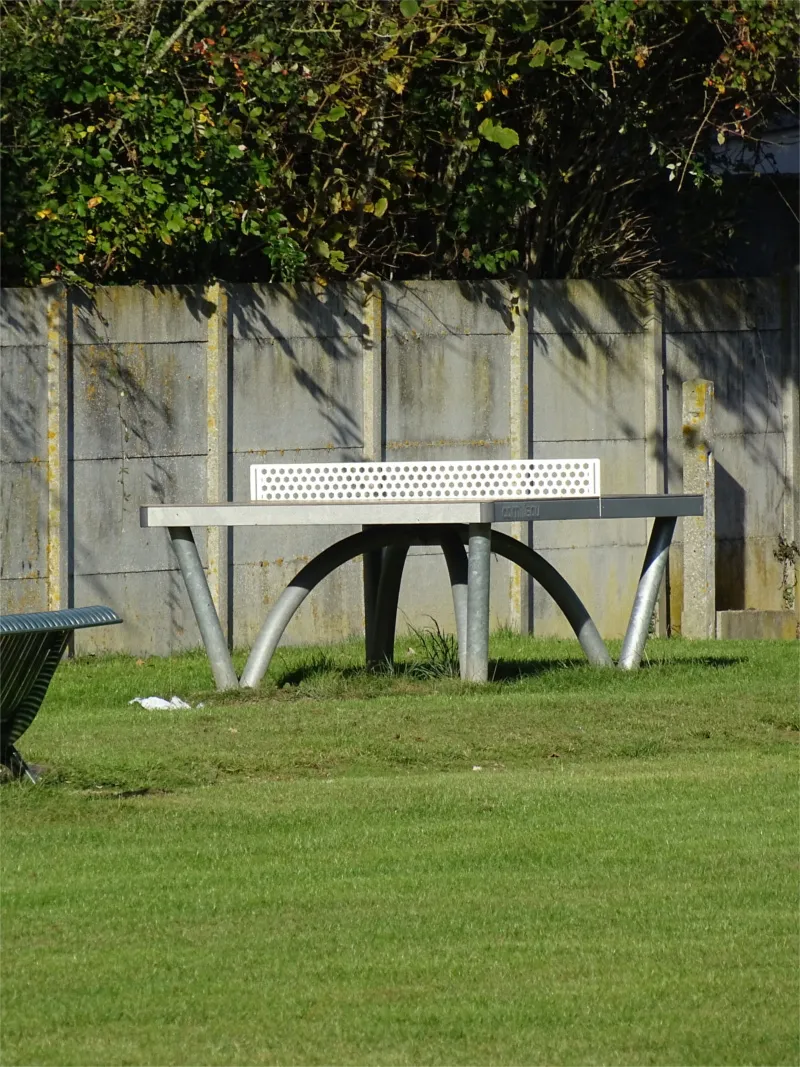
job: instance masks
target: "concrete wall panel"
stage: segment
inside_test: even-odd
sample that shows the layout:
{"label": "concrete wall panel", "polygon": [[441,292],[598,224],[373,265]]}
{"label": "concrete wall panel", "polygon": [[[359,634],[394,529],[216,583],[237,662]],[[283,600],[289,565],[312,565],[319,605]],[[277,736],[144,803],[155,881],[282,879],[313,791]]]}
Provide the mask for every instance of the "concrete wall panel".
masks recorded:
{"label": "concrete wall panel", "polygon": [[[506,345],[503,339],[470,336],[457,342],[449,336],[442,339],[421,336],[387,345],[386,378],[386,458],[486,458],[507,455],[509,426],[508,367]],[[441,454],[440,449],[448,449],[452,455]]]}
{"label": "concrete wall panel", "polygon": [[643,342],[640,334],[582,334],[569,336],[533,335],[533,430],[536,443],[567,440],[632,440],[646,436],[643,379]]}
{"label": "concrete wall panel", "polygon": [[633,334],[641,332],[647,320],[649,312],[647,293],[643,286],[634,282],[571,280],[539,280],[531,282],[529,328],[533,334],[558,334],[568,336],[591,334]]}
{"label": "concrete wall panel", "polygon": [[775,330],[781,328],[781,284],[779,278],[755,278],[751,279],[711,279],[668,283],[665,287],[664,316],[664,330],[668,333],[725,332],[730,331]]}
{"label": "concrete wall panel", "polygon": [[668,399],[668,423],[673,437],[681,439],[681,382],[697,378],[704,378],[715,382],[715,431],[717,435],[735,435],[780,432],[782,428],[781,385],[782,334],[776,331],[752,332],[719,331],[714,333],[687,333],[670,336],[666,339],[669,382]]}
{"label": "concrete wall panel", "polygon": [[200,646],[201,640],[180,573],[176,570],[107,574],[76,575],[74,583],[74,601],[77,606],[104,605],[112,607],[124,620],[122,624],[79,631],[76,635],[76,649],[77,653],[124,652],[140,655],[166,655]]}
{"label": "concrete wall panel", "polygon": [[[171,502],[202,502],[204,498],[205,457],[156,457],[143,459],[81,461],[75,464],[74,510],[75,518],[73,573],[82,575],[136,571],[158,571],[175,567],[175,560],[165,528],[141,529],[139,522],[139,507],[144,504]],[[205,530],[199,527],[194,533],[202,559],[205,552]]]}
{"label": "concrete wall panel", "polygon": [[96,288],[89,297],[73,290],[71,297],[73,308],[73,343],[78,346],[129,344],[145,345],[163,343],[171,345],[188,342],[205,342],[208,334],[208,318],[215,306],[205,298],[203,287],[193,286],[148,287],[142,286]]}
{"label": "concrete wall panel", "polygon": [[364,296],[361,287],[330,284],[324,287],[316,285],[285,286],[271,285],[233,285],[229,287],[232,321],[232,333],[235,341],[326,338],[360,342],[363,335],[362,311]]}
{"label": "concrete wall panel", "polygon": [[[605,639],[622,637],[626,629],[644,556],[644,544],[638,550],[630,546],[607,545],[578,551],[570,549],[549,549],[541,553],[564,577],[573,587],[583,602]],[[534,629],[537,634],[563,637],[574,636],[569,624],[553,600],[538,584],[534,582]]]}
{"label": "concrete wall panel", "polygon": [[33,579],[0,579],[0,614],[28,613],[47,610],[47,580],[42,578]]}
{"label": "concrete wall panel", "polygon": [[47,309],[52,296],[49,286],[33,289],[3,289],[0,305],[0,347],[27,346],[44,346],[47,341]]}
{"label": "concrete wall panel", "polygon": [[207,440],[206,415],[205,350],[194,342],[157,345],[121,343],[114,345],[95,345],[76,347],[74,358],[74,457],[78,460],[95,458],[165,456],[205,453]]}
{"label": "concrete wall panel", "polygon": [[47,573],[47,501],[46,464],[13,464],[1,463],[0,468],[0,577],[7,579],[45,578]]}
{"label": "concrete wall panel", "polygon": [[[308,596],[287,629],[284,639],[286,643],[325,643],[343,639],[363,631],[364,619],[360,560],[356,560],[333,572]],[[279,559],[267,565],[241,564],[234,568],[234,599],[235,605],[233,642],[238,647],[249,647],[257,635],[269,610],[299,568],[297,559]]]}
{"label": "concrete wall panel", "polygon": [[352,448],[361,448],[363,441],[362,416],[361,350],[336,339],[301,338],[289,341],[267,340],[243,340],[236,343],[233,358],[233,448],[235,452]]}
{"label": "concrete wall panel", "polygon": [[31,346],[19,345],[0,349],[0,396],[2,403],[0,410],[0,457],[4,462],[34,460],[47,461],[47,348],[42,345]]}

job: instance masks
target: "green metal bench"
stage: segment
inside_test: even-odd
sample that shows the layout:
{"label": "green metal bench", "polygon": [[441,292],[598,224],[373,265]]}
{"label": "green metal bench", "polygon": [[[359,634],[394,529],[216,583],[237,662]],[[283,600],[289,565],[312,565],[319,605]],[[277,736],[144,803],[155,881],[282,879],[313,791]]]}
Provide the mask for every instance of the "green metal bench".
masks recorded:
{"label": "green metal bench", "polygon": [[27,764],[15,747],[19,738],[31,724],[39,710],[53,675],[74,629],[119,623],[123,620],[111,609],[101,606],[83,608],[0,616],[0,763],[8,769],[13,777],[26,777],[35,782],[38,778],[36,771]]}

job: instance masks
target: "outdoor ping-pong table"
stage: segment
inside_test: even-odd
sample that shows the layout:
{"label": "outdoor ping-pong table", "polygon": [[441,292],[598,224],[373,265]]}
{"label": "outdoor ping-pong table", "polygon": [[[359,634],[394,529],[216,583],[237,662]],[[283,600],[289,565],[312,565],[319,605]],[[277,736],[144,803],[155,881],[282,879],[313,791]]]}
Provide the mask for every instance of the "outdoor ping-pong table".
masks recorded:
{"label": "outdoor ping-pong table", "polygon": [[[601,495],[599,460],[570,460],[518,460],[252,465],[250,503],[157,504],[140,508],[140,525],[168,530],[218,688],[254,687],[262,680],[289,621],[313,588],[337,567],[360,555],[365,557],[364,580],[367,663],[378,664],[392,659],[400,585],[406,556],[411,545],[437,545],[442,548],[452,589],[462,679],[480,682],[488,680],[490,557],[493,552],[523,568],[552,596],[569,621],[589,661],[597,666],[614,666],[609,651],[578,594],[552,565],[526,544],[493,528],[495,524],[574,520],[653,518],[653,523],[617,666],[632,670],[640,664],[678,517],[703,515],[702,495]],[[236,674],[191,528],[309,526],[361,525],[361,531],[337,541],[305,565],[273,604],[251,650],[241,678]]]}

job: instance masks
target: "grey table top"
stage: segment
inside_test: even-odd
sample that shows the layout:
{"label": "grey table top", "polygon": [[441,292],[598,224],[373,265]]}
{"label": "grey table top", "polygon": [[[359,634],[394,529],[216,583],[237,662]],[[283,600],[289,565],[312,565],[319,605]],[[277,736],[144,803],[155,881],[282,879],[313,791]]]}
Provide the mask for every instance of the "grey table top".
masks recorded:
{"label": "grey table top", "polygon": [[558,497],[508,501],[498,500],[407,502],[352,502],[340,503],[305,501],[301,504],[290,502],[258,502],[181,505],[158,504],[140,507],[140,526],[145,527],[354,525],[391,525],[493,523],[602,518],[616,519],[631,518],[699,516],[703,514],[703,495],[653,495],[612,495],[574,498]]}

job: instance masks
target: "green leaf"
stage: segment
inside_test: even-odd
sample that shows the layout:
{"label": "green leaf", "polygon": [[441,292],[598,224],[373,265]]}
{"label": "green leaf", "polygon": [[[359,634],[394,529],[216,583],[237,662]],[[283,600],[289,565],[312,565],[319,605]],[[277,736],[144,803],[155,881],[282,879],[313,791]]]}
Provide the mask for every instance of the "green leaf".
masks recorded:
{"label": "green leaf", "polygon": [[574,69],[584,69],[585,63],[586,53],[579,49],[573,49],[564,56],[566,64]]}
{"label": "green leaf", "polygon": [[337,106],[333,107],[326,117],[326,121],[336,122],[337,121],[346,115],[346,109],[338,104]]}
{"label": "green leaf", "polygon": [[327,242],[319,238],[315,238],[312,245],[314,251],[319,257],[328,260],[330,257],[330,248]]}
{"label": "green leaf", "polygon": [[384,215],[388,207],[388,200],[385,198],[380,198],[375,202],[374,209],[374,215],[379,218]]}
{"label": "green leaf", "polygon": [[515,130],[498,125],[495,125],[491,119],[487,118],[482,122],[478,128],[478,132],[487,140],[491,142],[496,143],[501,147],[506,150],[512,147],[519,145],[519,135]]}
{"label": "green leaf", "polygon": [[557,39],[550,43],[549,48],[552,54],[557,54],[562,51],[566,44],[566,39],[560,38],[562,39]]}
{"label": "green leaf", "polygon": [[404,17],[409,19],[414,17],[419,12],[419,5],[418,0],[400,0],[400,10]]}

